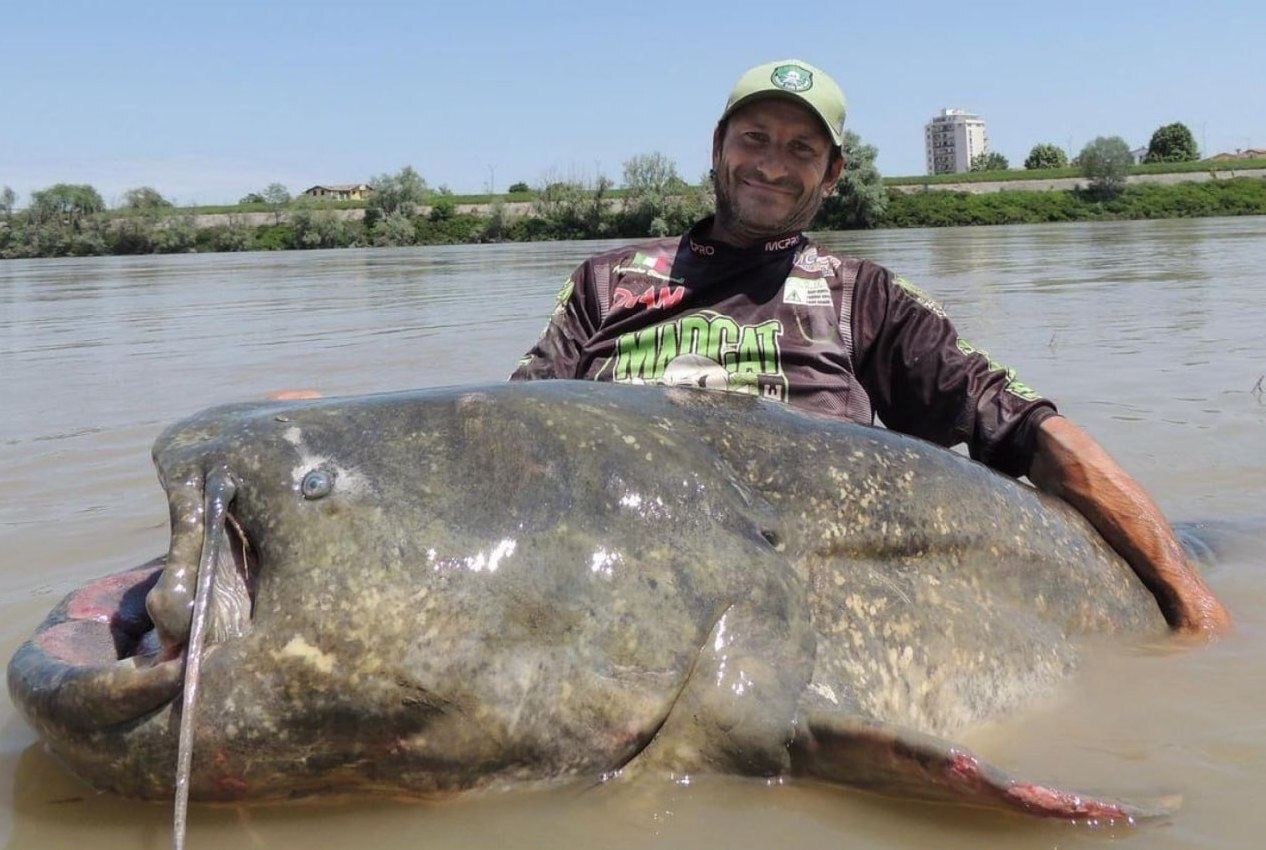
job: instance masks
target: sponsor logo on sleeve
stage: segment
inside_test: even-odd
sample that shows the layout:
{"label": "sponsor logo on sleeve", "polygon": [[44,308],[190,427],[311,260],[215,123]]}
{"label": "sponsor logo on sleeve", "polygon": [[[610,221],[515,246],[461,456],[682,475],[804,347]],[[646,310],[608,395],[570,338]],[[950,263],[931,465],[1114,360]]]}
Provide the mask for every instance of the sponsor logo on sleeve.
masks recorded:
{"label": "sponsor logo on sleeve", "polygon": [[968,355],[978,354],[986,359],[990,371],[1002,372],[1007,379],[1003,390],[1025,401],[1034,401],[1041,397],[1037,392],[1017,378],[1015,370],[993,359],[988,352],[976,348],[969,342],[960,338],[957,341],[957,347],[963,354]]}
{"label": "sponsor logo on sleeve", "polygon": [[563,286],[556,296],[556,304],[554,312],[556,314],[563,312],[567,303],[571,298],[573,294],[575,286],[574,280],[569,276],[565,281]]}
{"label": "sponsor logo on sleeve", "polygon": [[945,318],[946,314],[942,307],[924,291],[901,276],[896,276],[893,282],[915,299],[918,304],[941,318]]}

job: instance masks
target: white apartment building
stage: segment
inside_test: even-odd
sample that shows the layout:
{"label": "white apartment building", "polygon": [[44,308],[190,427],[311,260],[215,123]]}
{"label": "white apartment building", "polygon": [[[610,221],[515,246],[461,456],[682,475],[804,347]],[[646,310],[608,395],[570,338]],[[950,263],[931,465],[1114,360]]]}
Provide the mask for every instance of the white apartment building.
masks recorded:
{"label": "white apartment building", "polygon": [[971,160],[977,155],[988,151],[988,140],[984,119],[963,110],[944,109],[925,126],[926,165],[928,174],[969,172]]}

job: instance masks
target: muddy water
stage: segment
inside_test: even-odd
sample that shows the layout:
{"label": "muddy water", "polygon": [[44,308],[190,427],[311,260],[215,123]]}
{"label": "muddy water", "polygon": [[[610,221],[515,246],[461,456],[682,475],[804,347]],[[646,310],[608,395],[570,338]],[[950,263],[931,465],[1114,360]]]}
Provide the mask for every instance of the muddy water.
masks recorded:
{"label": "muddy water", "polygon": [[[142,562],[167,546],[165,503],[149,465],[148,447],[163,424],[208,405],[298,386],[343,394],[501,379],[538,332],[564,274],[598,243],[544,245],[0,262],[0,658],[6,659],[60,596],[87,579]],[[606,847],[1099,847],[1109,837],[1130,848],[1255,848],[1266,833],[1266,713],[1266,543],[1235,552],[1210,577],[1237,617],[1238,632],[1211,649],[1181,650],[1170,644],[1104,648],[1058,699],[971,735],[968,744],[1026,775],[1137,797],[1180,791],[1184,807],[1166,822],[1130,831],[1074,828],[887,801],[828,789],[715,779],[680,785],[510,795],[440,804],[340,801],[263,808],[194,808],[191,848]],[[1177,518],[1266,517],[1266,398],[1254,389],[1266,363],[1266,217],[1178,222],[1035,226],[830,235],[826,243],[885,263],[938,295],[968,338],[1006,362],[1099,437]],[[98,795],[61,773],[4,696],[0,696],[0,842],[9,847],[158,848],[169,843],[169,809]]]}

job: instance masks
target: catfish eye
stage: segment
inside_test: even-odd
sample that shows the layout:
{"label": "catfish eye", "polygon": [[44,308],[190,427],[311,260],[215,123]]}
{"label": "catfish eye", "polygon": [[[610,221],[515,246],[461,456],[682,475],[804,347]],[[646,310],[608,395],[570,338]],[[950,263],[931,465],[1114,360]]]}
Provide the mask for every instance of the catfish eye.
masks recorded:
{"label": "catfish eye", "polygon": [[310,500],[320,499],[328,495],[333,490],[334,477],[331,473],[324,470],[317,469],[307,473],[302,480],[300,489],[304,498]]}

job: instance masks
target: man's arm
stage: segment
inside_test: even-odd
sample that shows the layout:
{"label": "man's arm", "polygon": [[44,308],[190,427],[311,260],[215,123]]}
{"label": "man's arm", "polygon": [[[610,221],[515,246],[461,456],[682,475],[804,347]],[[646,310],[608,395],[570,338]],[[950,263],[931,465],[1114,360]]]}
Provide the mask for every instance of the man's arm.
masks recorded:
{"label": "man's arm", "polygon": [[566,280],[556,299],[556,306],[538,341],[520,361],[510,376],[510,380],[529,380],[559,378],[576,378],[581,376],[585,342],[593,335],[596,325],[590,309],[591,295],[589,288],[588,262],[575,270]]}
{"label": "man's arm", "polygon": [[1043,491],[1062,499],[1079,511],[1126,561],[1155,596],[1170,626],[1182,632],[1216,635],[1230,631],[1232,622],[1229,614],[1188,561],[1170,525],[1144,489],[1116,463],[1090,435],[1066,418],[1053,415],[1040,423],[1029,478]]}
{"label": "man's arm", "polygon": [[858,375],[887,426],[946,445],[967,441],[972,457],[1013,476],[1026,474],[1039,488],[1062,499],[1080,512],[1127,562],[1154,595],[1171,626],[1185,632],[1216,634],[1231,629],[1229,614],[1189,564],[1169,524],[1144,490],[1082,429],[1055,414],[1053,405],[1019,382],[1012,372],[961,340],[941,309],[921,292],[900,279],[884,276],[858,280],[854,306],[854,339],[857,346]]}
{"label": "man's arm", "polygon": [[864,262],[856,283],[852,332],[856,373],[879,416],[889,428],[949,447],[964,442],[972,458],[1015,478],[1026,474],[1030,467],[1037,426],[1045,418],[1055,414],[1055,405],[1018,380],[1013,371],[962,339],[940,306],[912,284],[877,266]]}

